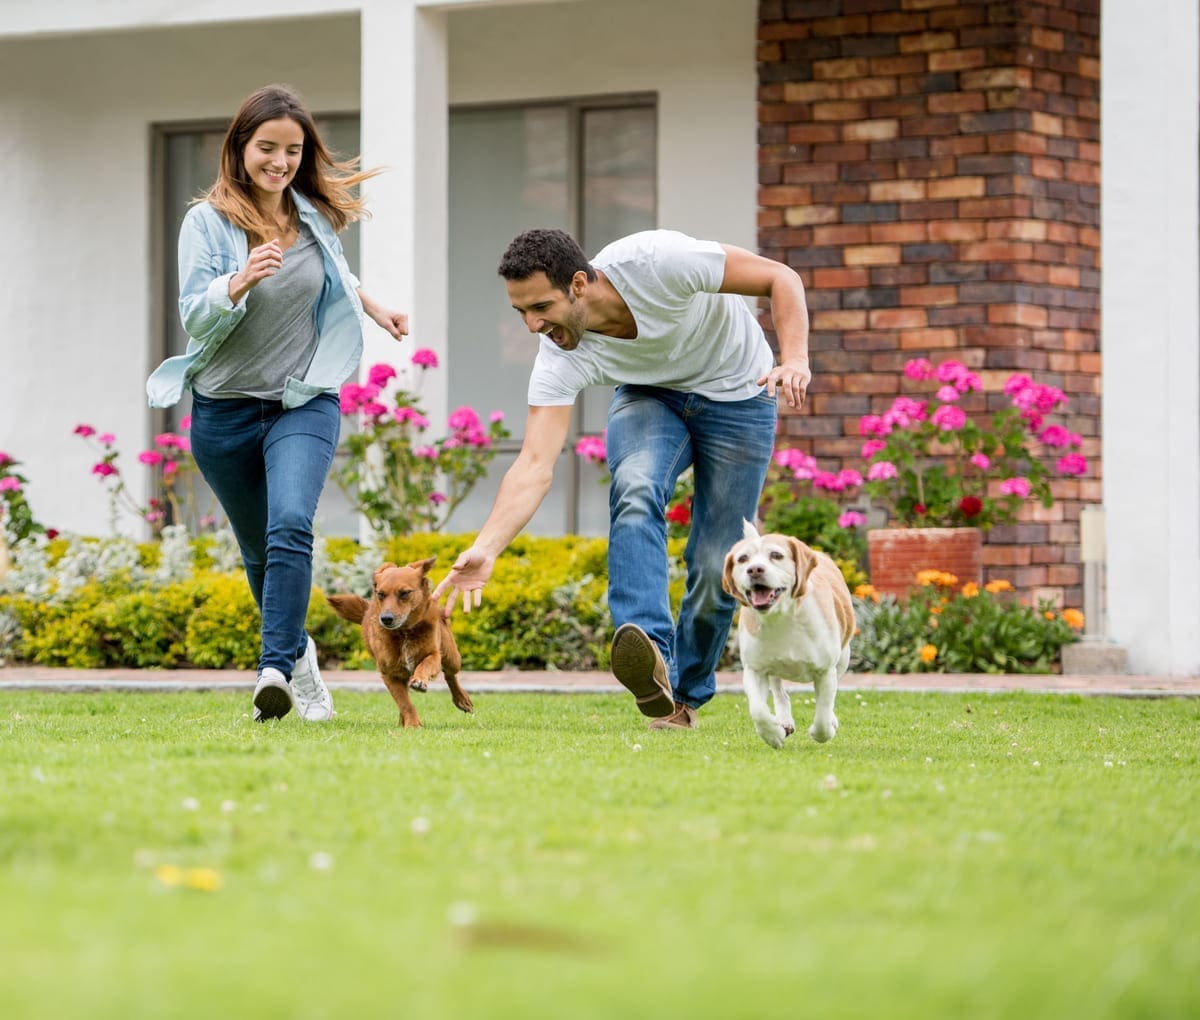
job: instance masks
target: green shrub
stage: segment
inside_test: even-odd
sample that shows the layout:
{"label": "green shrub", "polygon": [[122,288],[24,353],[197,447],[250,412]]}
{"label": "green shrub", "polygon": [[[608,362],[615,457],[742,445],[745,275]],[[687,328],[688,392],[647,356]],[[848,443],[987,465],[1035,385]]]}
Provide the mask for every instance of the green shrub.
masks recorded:
{"label": "green shrub", "polygon": [[1060,660],[1062,647],[1078,639],[1076,626],[1082,626],[1082,617],[1072,611],[1060,612],[1044,601],[1034,608],[1006,596],[1003,582],[981,590],[973,584],[959,589],[935,579],[913,589],[906,603],[889,596],[878,598],[866,587],[854,598],[858,632],[852,648],[851,670],[858,672],[894,673],[1051,673]]}
{"label": "green shrub", "polygon": [[812,547],[825,552],[837,562],[848,584],[852,589],[866,580],[867,549],[865,536],[859,528],[845,528],[837,523],[843,509],[831,499],[807,495],[795,496],[786,483],[778,482],[766,488],[760,510],[764,532],[792,535]]}

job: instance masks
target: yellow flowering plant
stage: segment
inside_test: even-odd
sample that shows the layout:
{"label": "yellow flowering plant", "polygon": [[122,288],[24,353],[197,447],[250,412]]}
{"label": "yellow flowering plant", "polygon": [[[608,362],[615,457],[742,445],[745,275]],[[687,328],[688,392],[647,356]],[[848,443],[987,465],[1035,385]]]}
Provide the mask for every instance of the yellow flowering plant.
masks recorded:
{"label": "yellow flowering plant", "polygon": [[1033,606],[1014,598],[1012,584],[1000,579],[980,587],[972,581],[960,586],[955,575],[934,570],[919,572],[908,602],[902,603],[890,596],[880,596],[867,584],[854,589],[858,634],[852,647],[851,670],[862,672],[895,673],[920,672],[961,673],[1053,673],[1059,668],[1062,647],[1076,640],[1084,624],[1083,614],[1077,609],[1058,610],[1046,599]]}

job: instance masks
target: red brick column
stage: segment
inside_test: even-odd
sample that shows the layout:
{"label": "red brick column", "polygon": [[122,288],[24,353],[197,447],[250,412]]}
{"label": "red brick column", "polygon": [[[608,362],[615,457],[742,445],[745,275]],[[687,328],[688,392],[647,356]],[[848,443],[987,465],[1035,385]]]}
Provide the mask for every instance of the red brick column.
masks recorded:
{"label": "red brick column", "polygon": [[1031,509],[1020,524],[991,531],[984,547],[985,580],[1006,578],[1028,597],[1047,596],[1076,607],[1082,602],[1078,523],[1081,506],[1100,500],[1099,196],[1099,0],[761,0],[759,30],[759,250],[798,269],[808,287],[814,376],[807,412],[782,419],[780,442],[813,453],[825,468],[861,467],[858,417],[885,409],[906,386],[901,368],[910,357],[959,358],[980,373],[993,393],[1014,370],[1062,388],[1070,397],[1066,424],[1084,437],[1091,470],[1084,479],[1055,481],[1053,509]]}

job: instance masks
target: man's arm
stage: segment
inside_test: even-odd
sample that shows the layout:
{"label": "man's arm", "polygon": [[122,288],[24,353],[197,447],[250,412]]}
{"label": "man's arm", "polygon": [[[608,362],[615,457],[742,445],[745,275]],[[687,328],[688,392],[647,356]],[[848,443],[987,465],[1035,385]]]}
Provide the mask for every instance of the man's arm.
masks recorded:
{"label": "man's arm", "polygon": [[572,408],[568,406],[530,406],[526,423],[524,440],[517,459],[505,474],[491,511],[473,545],[459,556],[449,573],[434,590],[433,597],[438,600],[448,588],[452,588],[445,612],[448,617],[459,594],[463,592],[463,609],[468,613],[472,607],[472,591],[474,607],[481,605],[483,587],[491,575],[497,557],[529,522],[550,489],[555,465],[568,432]]}
{"label": "man's arm", "polygon": [[757,381],[761,385],[765,384],[769,394],[774,395],[777,386],[791,407],[802,406],[811,376],[808,357],[808,341],[809,325],[803,282],[797,273],[786,265],[733,245],[722,245],[726,255],[725,270],[720,292],[769,298],[772,318],[780,349],[780,364]]}

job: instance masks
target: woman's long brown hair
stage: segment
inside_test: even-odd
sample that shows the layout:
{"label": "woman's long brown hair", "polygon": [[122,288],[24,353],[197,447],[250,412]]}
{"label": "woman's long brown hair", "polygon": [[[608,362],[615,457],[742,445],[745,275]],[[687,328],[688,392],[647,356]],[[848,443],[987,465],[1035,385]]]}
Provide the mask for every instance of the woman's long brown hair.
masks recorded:
{"label": "woman's long brown hair", "polygon": [[337,162],[321,139],[311,115],[295,92],[286,85],[272,84],[258,89],[246,98],[232,120],[223,141],[217,179],[203,197],[228,220],[261,242],[275,235],[277,228],[259,209],[243,160],[244,149],[260,125],[267,121],[288,117],[301,126],[304,136],[301,162],[291,185],[311,200],[338,233],[354,221],[368,216],[363,199],[352,191],[355,186],[381,172],[377,169],[358,170],[358,157]]}

